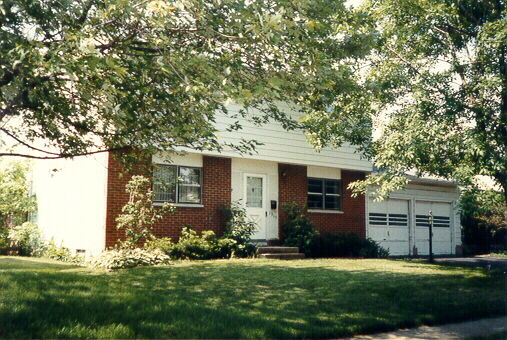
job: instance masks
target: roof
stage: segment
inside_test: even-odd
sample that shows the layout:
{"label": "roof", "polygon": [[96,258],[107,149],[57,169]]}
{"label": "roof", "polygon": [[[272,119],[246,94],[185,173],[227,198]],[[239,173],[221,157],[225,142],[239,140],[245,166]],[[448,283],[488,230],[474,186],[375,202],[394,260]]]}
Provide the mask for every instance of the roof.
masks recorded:
{"label": "roof", "polygon": [[428,178],[423,178],[411,175],[406,175],[406,177],[410,179],[410,184],[417,184],[434,186],[445,187],[450,187],[454,188],[457,187],[457,183],[453,181],[443,180],[444,179]]}

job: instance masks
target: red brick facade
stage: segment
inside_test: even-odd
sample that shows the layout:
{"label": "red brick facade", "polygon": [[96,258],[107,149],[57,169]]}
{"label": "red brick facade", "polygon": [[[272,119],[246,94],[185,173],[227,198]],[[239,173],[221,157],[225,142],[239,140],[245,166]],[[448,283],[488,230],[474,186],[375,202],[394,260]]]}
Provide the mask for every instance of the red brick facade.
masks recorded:
{"label": "red brick facade", "polygon": [[[161,221],[154,226],[154,234],[159,237],[170,237],[175,239],[179,237],[182,225],[193,225],[197,231],[212,230],[218,234],[223,233],[223,218],[219,208],[231,204],[231,160],[227,158],[203,156],[203,170],[202,199],[203,207],[177,207],[176,212],[170,213]],[[131,176],[122,175],[122,168],[118,161],[110,154],[109,157],[108,174],[107,197],[106,236],[106,247],[114,246],[119,239],[124,235],[124,231],[116,229],[115,219],[121,212],[122,207],[128,200],[128,196],[125,190],[125,185]]]}
{"label": "red brick facade", "polygon": [[[342,200],[342,208],[343,214],[329,213],[322,213],[308,212],[307,214],[314,223],[319,231],[335,233],[342,232],[353,232],[365,238],[365,197],[361,196],[356,198],[351,197],[351,191],[347,188],[349,183],[358,180],[364,179],[364,173],[360,172],[342,170],[342,186],[343,191]],[[285,221],[286,217],[283,210],[283,205],[290,202],[295,201],[300,205],[306,205],[307,201],[307,170],[306,166],[279,164],[279,230],[280,238],[283,238],[281,227]]]}
{"label": "red brick facade", "polygon": [[362,237],[366,237],[365,212],[365,197],[361,196],[354,198],[351,195],[351,191],[347,188],[349,183],[364,179],[364,173],[353,171],[341,170],[342,180],[342,208],[343,214],[315,213],[308,212],[308,215],[315,224],[319,231],[335,233],[340,232],[352,232],[357,234]]}
{"label": "red brick facade", "polygon": [[279,223],[279,238],[283,240],[283,230],[282,226],[286,219],[286,215],[284,211],[284,205],[295,201],[301,206],[306,206],[307,202],[307,167],[305,166],[298,165],[278,164],[279,178],[279,203],[278,207]]}
{"label": "red brick facade", "polygon": [[[177,240],[184,225],[193,225],[197,231],[212,230],[219,234],[223,233],[224,223],[220,208],[231,203],[231,159],[218,157],[203,156],[202,207],[177,207],[176,212],[168,214],[165,218],[154,226],[154,234],[158,237],[170,237]],[[343,214],[308,212],[308,215],[321,232],[353,232],[363,237],[365,236],[365,200],[364,196],[352,198],[351,193],[347,188],[348,184],[353,181],[364,179],[364,173],[360,172],[342,170],[342,179],[343,189],[342,208]],[[123,174],[123,167],[110,153],[108,167],[107,202],[106,231],[106,247],[114,246],[124,234],[124,230],[117,230],[115,220],[128,198],[125,188],[130,176]],[[279,220],[279,237],[283,239],[281,227],[286,219],[283,207],[284,204],[295,201],[302,206],[307,205],[307,166],[279,164],[279,200],[278,204]],[[142,163],[149,166],[148,162]]]}

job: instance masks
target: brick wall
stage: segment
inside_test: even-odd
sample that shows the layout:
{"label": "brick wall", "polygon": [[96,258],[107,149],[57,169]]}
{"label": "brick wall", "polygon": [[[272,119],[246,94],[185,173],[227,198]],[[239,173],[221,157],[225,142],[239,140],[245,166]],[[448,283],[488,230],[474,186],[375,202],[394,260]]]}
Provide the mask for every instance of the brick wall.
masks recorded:
{"label": "brick wall", "polygon": [[307,167],[305,166],[284,164],[278,164],[279,178],[279,203],[278,207],[279,223],[279,238],[283,240],[283,233],[282,226],[286,219],[286,215],[283,208],[284,205],[295,201],[301,206],[306,206],[307,202]]}
{"label": "brick wall", "polygon": [[364,173],[359,172],[342,170],[342,188],[343,192],[342,199],[342,208],[343,214],[315,213],[307,213],[321,233],[322,232],[353,232],[362,237],[366,237],[365,224],[365,196],[360,196],[356,198],[351,197],[351,191],[347,188],[349,183],[355,181],[364,179]]}
{"label": "brick wall", "polygon": [[[188,224],[193,225],[197,231],[212,230],[218,234],[223,233],[223,218],[220,212],[220,207],[231,204],[231,160],[227,158],[203,156],[203,187],[202,197],[203,207],[177,207],[176,212],[170,213],[154,226],[154,234],[158,237],[170,237],[177,240],[183,225]],[[106,236],[106,247],[111,247],[124,235],[124,231],[116,229],[115,219],[121,212],[121,208],[128,200],[128,196],[125,190],[125,185],[131,176],[123,174],[124,170],[111,153],[109,157],[108,174],[107,197]]]}
{"label": "brick wall", "polygon": [[[314,223],[319,231],[324,232],[353,232],[365,238],[365,200],[364,195],[353,199],[351,196],[351,191],[347,189],[349,183],[357,180],[364,179],[364,173],[360,172],[342,170],[342,183],[343,187],[342,208],[343,214],[325,213],[307,213],[310,218]],[[295,201],[300,205],[307,205],[307,170],[306,166],[279,164],[279,223],[280,227],[279,232],[281,240],[283,237],[282,230],[282,226],[286,219],[283,209],[283,205],[290,202]]]}

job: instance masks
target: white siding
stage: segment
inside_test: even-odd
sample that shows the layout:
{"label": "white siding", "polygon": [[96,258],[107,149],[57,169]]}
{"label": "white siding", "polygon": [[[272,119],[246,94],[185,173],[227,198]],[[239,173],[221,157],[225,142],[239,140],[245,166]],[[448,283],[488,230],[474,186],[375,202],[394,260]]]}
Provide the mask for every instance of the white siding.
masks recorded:
{"label": "white siding", "polygon": [[[217,114],[216,120],[216,124],[221,142],[226,142],[234,144],[238,144],[242,139],[249,140],[255,140],[264,144],[256,147],[256,153],[251,155],[244,154],[240,156],[237,152],[230,150],[225,150],[220,153],[216,152],[203,152],[212,155],[217,155],[278,162],[283,163],[309,165],[321,166],[363,171],[372,171],[372,166],[370,162],[361,158],[360,154],[355,152],[355,147],[345,144],[341,147],[336,149],[326,148],[318,152],[308,143],[306,137],[302,131],[287,131],[278,123],[272,122],[259,126],[243,118],[231,118],[230,116],[238,113],[240,106],[232,105],[228,116],[221,114]],[[227,127],[237,121],[239,121],[243,128],[238,131],[226,131]]]}
{"label": "white siding", "polygon": [[33,176],[33,191],[36,195],[38,207],[36,221],[42,230],[46,240],[52,240],[58,245],[62,245],[73,250],[80,249],[86,250],[86,255],[96,254],[105,248],[106,195],[107,185],[107,153],[92,156],[78,157],[73,160],[43,160],[35,162]]}
{"label": "white siding", "polygon": [[153,156],[152,161],[157,164],[170,164],[186,166],[195,167],[203,167],[203,158],[201,154],[191,153],[180,154],[170,153],[162,153]]}
{"label": "white siding", "polygon": [[327,167],[309,166],[307,168],[307,176],[310,177],[318,178],[333,179],[341,179],[341,169]]}

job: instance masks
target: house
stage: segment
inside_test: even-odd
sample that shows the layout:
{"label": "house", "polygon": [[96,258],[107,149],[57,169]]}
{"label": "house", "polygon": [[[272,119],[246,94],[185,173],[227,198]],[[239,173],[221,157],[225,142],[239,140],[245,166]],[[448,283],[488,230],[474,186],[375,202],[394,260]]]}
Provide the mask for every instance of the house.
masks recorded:
{"label": "house", "polygon": [[[197,230],[211,230],[222,233],[224,226],[220,208],[240,199],[249,217],[257,222],[258,229],[253,238],[260,243],[276,244],[282,236],[281,227],[285,219],[283,205],[295,201],[308,207],[307,214],[321,232],[351,232],[374,239],[390,250],[390,255],[417,255],[428,254],[428,216],[430,209],[434,216],[434,254],[454,254],[461,244],[461,233],[457,206],[458,192],[456,185],[448,182],[413,178],[405,190],[392,194],[388,200],[377,202],[365,197],[352,197],[347,184],[361,179],[372,170],[372,164],[360,156],[353,146],[348,145],[335,149],[314,150],[301,131],[287,131],[275,123],[258,126],[243,120],[243,130],[230,132],[224,128],[234,120],[224,115],[218,115],[217,122],[221,140],[236,143],[241,138],[255,139],[263,143],[253,155],[241,155],[231,150],[216,152],[199,152],[187,149],[184,155],[155,155],[151,161],[159,166],[154,167],[153,175],[175,183],[174,188],[155,186],[155,205],[172,201],[177,207],[176,212],[169,214],[153,228],[155,235],[177,238],[183,225],[192,225]],[[34,190],[38,200],[37,222],[47,238],[74,250],[88,254],[95,254],[115,244],[124,232],[116,230],[115,219],[128,198],[124,188],[129,178],[122,175],[122,167],[111,153],[103,153],[71,160],[39,161],[34,166]]]}

